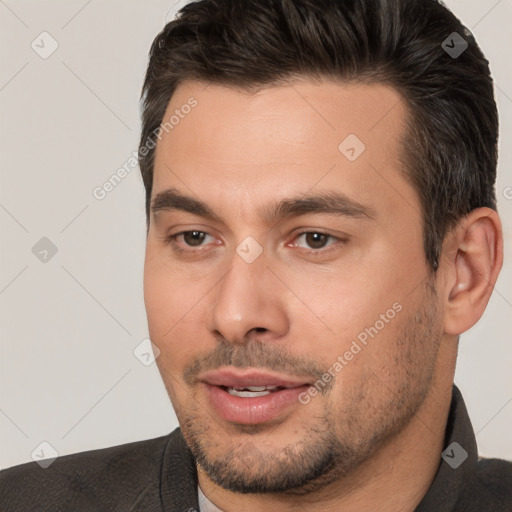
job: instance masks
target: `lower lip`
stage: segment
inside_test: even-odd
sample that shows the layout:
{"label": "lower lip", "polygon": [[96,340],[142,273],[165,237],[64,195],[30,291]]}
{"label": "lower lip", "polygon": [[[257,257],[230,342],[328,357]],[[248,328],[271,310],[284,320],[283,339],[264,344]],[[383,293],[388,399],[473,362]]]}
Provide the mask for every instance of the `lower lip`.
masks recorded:
{"label": "lower lip", "polygon": [[308,389],[307,385],[294,388],[289,388],[273,392],[267,395],[251,398],[245,398],[231,395],[221,387],[208,384],[204,384],[206,389],[209,400],[218,416],[229,422],[248,425],[262,424],[274,420],[278,416],[294,405],[300,404],[298,398],[301,393]]}

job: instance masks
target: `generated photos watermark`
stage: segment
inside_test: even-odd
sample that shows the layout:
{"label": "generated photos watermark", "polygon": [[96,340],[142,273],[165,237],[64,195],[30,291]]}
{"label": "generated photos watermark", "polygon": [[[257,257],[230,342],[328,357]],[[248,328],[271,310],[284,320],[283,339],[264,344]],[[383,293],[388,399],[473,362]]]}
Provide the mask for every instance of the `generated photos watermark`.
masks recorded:
{"label": "generated photos watermark", "polygon": [[148,136],[146,143],[139,148],[138,151],[133,151],[130,157],[101,185],[95,187],[92,192],[94,198],[101,201],[121,183],[138,165],[138,157],[144,158],[156,147],[157,141],[161,141],[164,132],[167,134],[175,128],[198,104],[197,100],[193,97],[189,97],[186,103],[185,103],[175,110],[168,120],[163,123]]}
{"label": "generated photos watermark", "polygon": [[402,304],[395,302],[386,312],[380,315],[378,320],[371,326],[364,329],[353,339],[349,349],[337,357],[337,359],[325,373],[313,384],[305,391],[300,394],[298,399],[301,404],[306,405],[310,402],[312,398],[322,392],[326,385],[338,375],[368,344],[368,342],[375,338],[396,316],[403,308]]}

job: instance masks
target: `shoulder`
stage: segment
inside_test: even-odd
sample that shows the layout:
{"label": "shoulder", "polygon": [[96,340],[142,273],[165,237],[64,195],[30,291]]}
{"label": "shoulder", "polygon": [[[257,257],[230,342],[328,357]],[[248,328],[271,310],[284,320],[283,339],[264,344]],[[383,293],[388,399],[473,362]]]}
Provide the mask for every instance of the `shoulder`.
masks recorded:
{"label": "shoulder", "polygon": [[457,503],[456,511],[473,512],[497,511],[504,512],[512,512],[512,462],[500,459],[492,459],[480,458],[477,463],[474,473],[466,481]]}
{"label": "shoulder", "polygon": [[490,502],[503,506],[498,510],[508,511],[512,511],[512,462],[508,460],[480,458],[477,463],[476,478],[476,488],[481,493],[483,492],[487,494]]}
{"label": "shoulder", "polygon": [[134,442],[107,448],[60,456],[44,470],[37,462],[26,463],[0,471],[0,509],[4,511],[15,511],[49,510],[56,511],[73,510],[77,511],[114,510],[129,510],[138,500],[145,501],[148,505],[154,501],[159,503],[159,489],[162,460],[166,447],[177,433],[178,429],[168,435],[148,440]]}

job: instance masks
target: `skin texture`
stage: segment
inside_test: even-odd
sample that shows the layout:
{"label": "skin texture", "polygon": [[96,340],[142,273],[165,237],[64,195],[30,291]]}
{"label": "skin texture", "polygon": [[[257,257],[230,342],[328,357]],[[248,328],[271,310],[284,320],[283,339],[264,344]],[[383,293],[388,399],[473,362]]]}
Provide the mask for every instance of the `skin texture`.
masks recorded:
{"label": "skin texture", "polygon": [[[172,96],[164,120],[193,97],[198,103],[157,145],[152,196],[171,188],[207,204],[218,218],[212,219],[179,210],[159,210],[150,216],[145,266],[144,291],[151,340],[161,350],[157,363],[185,437],[198,462],[199,483],[206,496],[222,510],[319,510],[413,510],[427,491],[439,465],[455,367],[458,335],[473,325],[483,313],[503,260],[501,230],[497,213],[485,208],[475,210],[447,235],[438,272],[432,276],[425,259],[419,198],[403,175],[399,146],[408,109],[397,91],[385,85],[342,84],[304,79],[289,85],[265,88],[253,94],[218,85],[184,81]],[[304,404],[298,403],[263,425],[240,425],[217,416],[199,379],[205,369],[249,367],[277,372],[284,377],[307,376],[311,382],[330,370],[363,331],[378,324],[377,333],[339,370],[326,388]],[[262,209],[283,199],[323,192],[339,192],[371,211],[371,217],[312,213],[275,221],[260,216]],[[349,134],[356,134],[366,149],[352,162],[337,147]],[[250,235],[263,251],[251,264],[244,260],[235,250]],[[202,237],[181,235],[168,242],[167,237],[187,231],[202,231]],[[387,313],[394,305],[396,314],[390,319]]]}

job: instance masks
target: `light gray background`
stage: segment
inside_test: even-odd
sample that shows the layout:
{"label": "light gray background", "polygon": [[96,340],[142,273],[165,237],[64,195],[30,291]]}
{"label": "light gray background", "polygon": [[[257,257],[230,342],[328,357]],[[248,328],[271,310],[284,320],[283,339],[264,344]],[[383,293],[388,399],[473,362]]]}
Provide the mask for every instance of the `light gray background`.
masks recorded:
{"label": "light gray background", "polygon": [[[0,79],[2,170],[0,213],[2,236],[0,287],[1,322],[0,399],[0,468],[32,460],[31,453],[43,440],[53,445],[60,455],[165,435],[178,425],[155,364],[147,367],[132,355],[135,347],[148,336],[142,289],[145,228],[143,184],[136,167],[102,202],[91,194],[131,157],[137,148],[140,129],[138,102],[150,44],[174,11],[172,1],[42,1],[0,0],[1,32],[1,62]],[[446,3],[473,32],[491,63],[501,118],[500,166],[497,190],[505,234],[506,264],[482,322],[462,337],[456,379],[469,408],[481,454],[512,459],[512,426],[511,337],[512,299],[511,280],[512,180],[512,77],[510,66],[512,0],[451,0]],[[49,32],[60,47],[44,60],[30,46],[43,30]],[[31,251],[40,238],[47,237],[59,248],[57,254],[44,264]]]}

